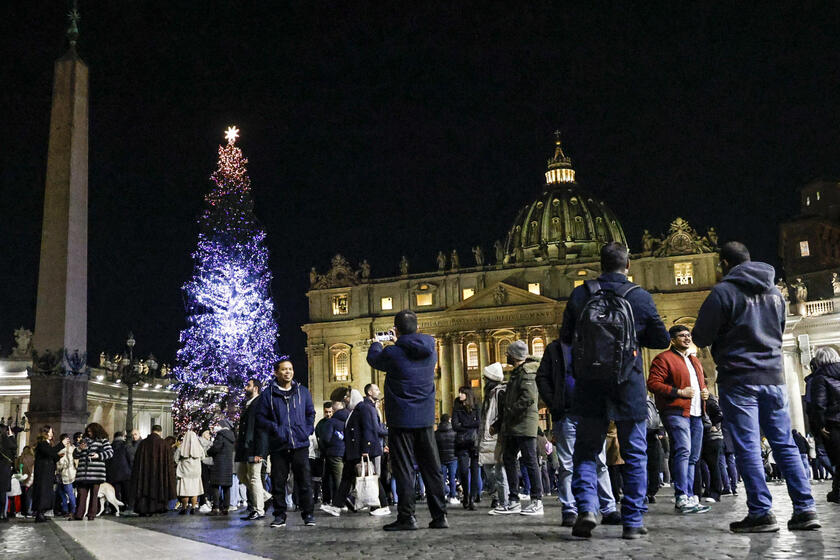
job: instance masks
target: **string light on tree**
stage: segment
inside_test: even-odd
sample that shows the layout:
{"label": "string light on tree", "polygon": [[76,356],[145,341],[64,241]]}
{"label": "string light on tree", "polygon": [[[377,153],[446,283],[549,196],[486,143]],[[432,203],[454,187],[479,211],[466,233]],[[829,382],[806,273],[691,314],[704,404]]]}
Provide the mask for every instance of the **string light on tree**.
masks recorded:
{"label": "string light on tree", "polygon": [[225,133],[228,144],[219,147],[218,169],[211,175],[212,186],[205,198],[207,205],[199,220],[200,230],[196,251],[192,254],[195,274],[184,286],[188,326],[181,334],[175,374],[178,394],[172,410],[177,431],[204,428],[216,414],[222,413],[235,422],[238,415],[238,404],[244,396],[243,386],[251,376],[265,382],[270,376],[271,365],[277,358],[275,347],[277,329],[270,289],[272,276],[268,266],[268,252],[264,244],[265,233],[255,216],[245,158],[235,143],[240,131],[232,125]]}

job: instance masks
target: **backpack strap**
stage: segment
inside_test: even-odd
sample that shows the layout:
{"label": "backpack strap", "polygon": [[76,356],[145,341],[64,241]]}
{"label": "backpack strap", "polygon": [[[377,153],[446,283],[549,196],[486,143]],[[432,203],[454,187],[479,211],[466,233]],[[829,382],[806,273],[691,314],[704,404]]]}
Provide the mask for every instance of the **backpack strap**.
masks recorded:
{"label": "backpack strap", "polygon": [[617,289],[615,291],[616,294],[621,297],[624,298],[632,291],[640,287],[639,285],[632,283],[624,283]]}
{"label": "backpack strap", "polygon": [[601,291],[601,286],[598,280],[585,280],[584,284],[588,290],[590,295],[593,295]]}

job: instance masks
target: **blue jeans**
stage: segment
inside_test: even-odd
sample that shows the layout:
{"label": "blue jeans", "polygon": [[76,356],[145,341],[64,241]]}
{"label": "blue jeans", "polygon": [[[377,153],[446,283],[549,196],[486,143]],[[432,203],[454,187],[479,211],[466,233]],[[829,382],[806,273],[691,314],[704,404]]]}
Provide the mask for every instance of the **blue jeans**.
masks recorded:
{"label": "blue jeans", "polygon": [[810,482],[804,471],[799,451],[792,438],[786,387],[781,385],[735,385],[730,387],[720,386],[720,404],[732,436],[737,465],[746,490],[749,515],[753,517],[763,516],[772,510],[772,497],[766,483],[761,454],[760,439],[762,432],[770,444],[776,463],[785,480],[795,513],[815,510],[815,504],[811,491]]}
{"label": "blue jeans", "polygon": [[[556,449],[558,457],[559,466],[557,478],[558,498],[562,505],[563,513],[577,514],[578,509],[572,491],[573,461],[573,452],[575,446],[578,418],[567,416],[562,421],[554,423],[554,430],[556,437]],[[596,459],[597,479],[597,492],[601,514],[607,515],[617,510],[606,463],[605,443]]]}
{"label": "blue jeans", "polygon": [[75,512],[76,506],[76,501],[74,489],[72,483],[70,484],[59,484],[57,488],[61,503],[61,511],[70,513]]}
{"label": "blue jeans", "polygon": [[686,418],[679,414],[668,414],[661,417],[668,432],[671,443],[671,454],[673,461],[672,478],[676,497],[683,495],[691,497],[694,493],[695,469],[701,453],[703,437],[703,425],[701,417],[693,416]]}
{"label": "blue jeans", "polygon": [[[643,514],[648,510],[644,502],[647,490],[646,420],[616,420],[616,424],[621,455],[625,463],[621,468],[624,496],[622,500],[622,516],[624,527],[639,527],[643,525]],[[609,422],[607,418],[581,418],[578,424],[573,456],[573,467],[572,490],[579,511],[595,513],[598,509],[597,476],[597,459],[603,448]]]}
{"label": "blue jeans", "polygon": [[501,504],[507,504],[509,491],[506,474],[503,463],[483,465],[487,481],[488,488],[494,488],[490,492],[495,492],[497,500]]}
{"label": "blue jeans", "polygon": [[810,479],[811,470],[809,458],[808,454],[804,454],[800,453],[801,458],[803,465],[806,478]]}
{"label": "blue jeans", "polygon": [[458,459],[454,459],[447,463],[442,463],[441,467],[444,483],[448,482],[448,490],[447,498],[452,498],[457,497],[457,492],[456,488],[457,486],[456,475],[458,467]]}

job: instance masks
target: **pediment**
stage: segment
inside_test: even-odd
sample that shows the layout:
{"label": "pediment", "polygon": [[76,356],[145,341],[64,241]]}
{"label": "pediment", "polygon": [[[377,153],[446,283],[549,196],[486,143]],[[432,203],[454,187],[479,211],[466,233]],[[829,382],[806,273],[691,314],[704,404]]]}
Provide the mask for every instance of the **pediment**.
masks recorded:
{"label": "pediment", "polygon": [[555,300],[542,295],[538,295],[503,282],[496,282],[467,299],[460,302],[448,308],[446,312],[473,309],[480,309],[539,304],[556,304]]}

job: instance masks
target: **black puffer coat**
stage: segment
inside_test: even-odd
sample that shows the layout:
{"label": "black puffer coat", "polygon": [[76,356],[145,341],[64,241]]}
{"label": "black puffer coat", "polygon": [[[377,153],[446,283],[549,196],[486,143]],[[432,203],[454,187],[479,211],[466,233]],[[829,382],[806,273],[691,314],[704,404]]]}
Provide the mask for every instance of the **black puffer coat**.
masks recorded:
{"label": "black puffer coat", "polygon": [[456,435],[454,430],[450,421],[439,422],[437,431],[435,433],[435,438],[439,454],[441,464],[449,463],[455,459],[455,439]]}
{"label": "black puffer coat", "polygon": [[811,383],[812,401],[812,419],[815,431],[822,429],[827,423],[840,424],[840,363],[830,363],[819,367],[814,373],[814,378]]}
{"label": "black puffer coat", "polygon": [[212,446],[208,449],[207,454],[213,458],[213,463],[210,467],[210,474],[209,481],[211,485],[232,486],[233,467],[233,463],[235,448],[235,437],[231,429],[226,428],[219,431],[216,435]]}

